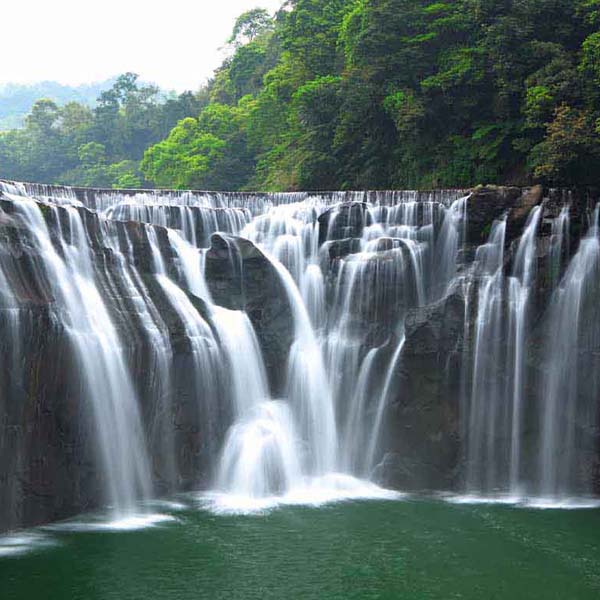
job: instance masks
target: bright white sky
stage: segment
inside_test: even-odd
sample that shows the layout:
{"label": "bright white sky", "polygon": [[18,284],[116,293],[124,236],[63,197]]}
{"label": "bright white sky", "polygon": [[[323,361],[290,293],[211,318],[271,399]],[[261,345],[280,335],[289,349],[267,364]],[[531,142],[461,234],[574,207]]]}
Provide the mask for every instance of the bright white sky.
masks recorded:
{"label": "bright white sky", "polygon": [[154,82],[166,89],[197,89],[221,62],[225,43],[230,34],[237,16],[246,10],[260,6],[273,13],[282,4],[280,0],[0,0],[1,35],[0,83],[28,83],[45,80],[53,80],[68,84],[88,83],[102,80],[127,71],[137,72],[144,81]]}

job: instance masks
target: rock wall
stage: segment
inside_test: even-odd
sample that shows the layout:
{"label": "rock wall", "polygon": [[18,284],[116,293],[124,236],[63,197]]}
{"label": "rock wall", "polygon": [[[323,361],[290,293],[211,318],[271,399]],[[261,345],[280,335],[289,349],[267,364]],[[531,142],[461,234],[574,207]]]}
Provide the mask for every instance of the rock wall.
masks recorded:
{"label": "rock wall", "polygon": [[[104,504],[106,483],[98,466],[94,427],[78,375],[79,368],[56,306],[42,261],[28,231],[14,216],[14,201],[0,198],[0,243],[3,272],[10,282],[12,299],[0,292],[0,485],[0,531],[52,521],[94,509]],[[217,407],[206,406],[192,376],[192,351],[181,319],[155,280],[147,225],[131,222],[101,223],[96,213],[79,208],[90,245],[92,262],[99,287],[119,334],[140,402],[156,495],[207,485],[212,475],[211,469],[227,420],[228,403],[225,394]],[[157,314],[168,337],[173,354],[171,368],[172,387],[166,390],[156,380],[156,350],[148,336],[139,308],[142,293],[146,303]],[[132,271],[139,278],[134,288],[128,287],[122,273],[123,256],[105,243],[104,226],[112,228],[111,235],[130,244]],[[169,269],[175,278],[179,276],[165,228],[153,227]],[[67,218],[66,209],[58,208],[54,211],[43,209],[51,237],[60,235],[60,223]],[[209,317],[202,301],[188,293],[190,300],[208,321]]]}
{"label": "rock wall", "polygon": [[[20,329],[12,335],[10,317],[15,307],[0,303],[0,531],[60,519],[101,506],[104,482],[94,457],[93,432],[86,407],[81,404],[81,387],[66,336],[54,314],[54,299],[28,232],[13,217],[13,201],[0,197],[0,251],[17,295]],[[91,245],[94,266],[123,342],[139,395],[151,456],[156,494],[208,485],[212,475],[211,468],[228,419],[229,404],[224,396],[217,407],[204,405],[190,376],[192,353],[182,321],[155,280],[148,231],[153,229],[170,274],[182,278],[164,227],[134,222],[111,221],[112,234],[130,243],[130,260],[140,278],[138,290],[142,288],[159,314],[173,350],[172,391],[157,398],[153,364],[154,349],[140,321],[137,300],[123,285],[119,270],[120,258],[104,241],[103,225],[95,212],[79,207]],[[391,400],[384,418],[383,448],[385,457],[376,474],[385,484],[405,489],[456,489],[460,484],[462,435],[459,415],[468,383],[462,366],[468,359],[473,323],[472,299],[477,286],[456,286],[445,300],[419,308],[407,306],[405,347],[394,374],[397,392]],[[287,357],[293,337],[293,321],[284,291],[271,263],[251,242],[221,234],[212,236],[206,258],[206,279],[216,305],[247,312],[259,338],[274,397],[284,392]],[[494,220],[507,213],[506,270],[510,269],[518,239],[532,207],[545,202],[546,219],[558,215],[565,201],[571,202],[570,248],[575,249],[586,227],[586,216],[598,197],[594,190],[568,191],[487,187],[474,188],[468,202],[468,221],[461,270],[466,273],[478,246],[486,241]],[[333,223],[329,211],[319,217],[320,238],[326,241],[326,269],[334,271],[340,259],[357,252],[363,227],[369,224],[364,201],[380,197],[368,194],[347,204]],[[537,260],[539,274],[535,297],[534,321],[541,324],[547,309],[550,287],[547,275],[549,226],[545,220],[541,228]],[[390,335],[390,324],[400,307],[393,305],[387,311],[356,317],[370,329],[369,344],[374,347]],[[582,423],[581,433],[589,450],[585,469],[598,475],[599,423]],[[535,386],[540,377],[539,339],[534,332],[528,350],[529,386]],[[50,231],[57,236],[61,219],[67,216],[60,210],[45,214]],[[77,190],[78,197],[94,207],[94,190]],[[202,301],[187,295],[209,324],[210,315]]]}
{"label": "rock wall", "polygon": [[[379,478],[387,485],[403,489],[426,490],[460,490],[463,484],[465,457],[462,451],[466,434],[460,427],[460,414],[472,384],[473,353],[478,282],[476,278],[469,283],[459,279],[453,292],[441,302],[410,311],[406,321],[406,341],[401,361],[397,368],[398,391],[387,411],[386,455],[378,471]],[[572,257],[589,225],[589,218],[600,196],[596,190],[546,190],[539,186],[526,189],[485,186],[474,189],[468,201],[468,218],[462,270],[466,274],[478,246],[486,242],[494,220],[507,215],[505,272],[510,273],[519,238],[532,208],[543,203],[545,212],[537,243],[537,274],[531,313],[532,330],[526,349],[526,397],[528,408],[525,418],[525,445],[539,435],[540,425],[537,408],[540,387],[546,375],[543,357],[552,279],[559,281],[568,263],[563,263],[560,272],[552,273],[550,258],[551,219],[556,218],[565,204],[569,204],[571,216],[567,251]],[[593,478],[596,491],[600,491],[600,397],[597,410],[578,425],[579,444],[585,449],[580,467],[587,479]],[[582,352],[588,355],[596,371],[600,340],[594,338]],[[537,455],[532,446],[526,446],[524,473],[534,471]]]}
{"label": "rock wall", "polygon": [[214,302],[218,305],[231,310],[242,310],[247,313],[256,333],[261,349],[269,380],[272,396],[276,398],[285,392],[286,374],[289,351],[294,338],[294,321],[284,288],[273,266],[260,250],[248,240],[220,234],[214,234],[211,239],[211,246],[206,255],[206,279]]}

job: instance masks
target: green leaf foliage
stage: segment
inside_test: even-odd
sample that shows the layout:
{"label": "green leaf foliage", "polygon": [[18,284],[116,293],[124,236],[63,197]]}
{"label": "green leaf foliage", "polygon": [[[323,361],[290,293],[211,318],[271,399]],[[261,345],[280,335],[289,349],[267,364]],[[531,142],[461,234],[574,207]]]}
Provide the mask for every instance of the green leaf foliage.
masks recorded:
{"label": "green leaf foliage", "polygon": [[94,110],[72,103],[62,106],[44,98],[34,106],[22,129],[0,133],[0,177],[113,186],[275,190],[471,186],[481,183],[529,184],[540,181],[554,185],[600,184],[600,0],[287,0],[273,17],[258,7],[239,16],[229,40],[229,54],[208,84],[199,92],[165,97],[154,86],[142,85],[132,73],[119,77],[111,89],[102,93]]}

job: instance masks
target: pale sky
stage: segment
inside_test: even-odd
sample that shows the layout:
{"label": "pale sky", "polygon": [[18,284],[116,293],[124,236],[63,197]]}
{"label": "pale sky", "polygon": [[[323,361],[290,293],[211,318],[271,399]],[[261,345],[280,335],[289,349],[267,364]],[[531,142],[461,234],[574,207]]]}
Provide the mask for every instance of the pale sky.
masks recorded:
{"label": "pale sky", "polygon": [[88,83],[102,80],[127,71],[137,72],[144,81],[154,82],[166,89],[197,89],[222,61],[225,42],[232,30],[236,17],[246,10],[259,6],[267,9],[272,13],[282,5],[281,0],[0,0],[1,34],[0,83],[28,83],[45,80],[53,80],[68,84]]}

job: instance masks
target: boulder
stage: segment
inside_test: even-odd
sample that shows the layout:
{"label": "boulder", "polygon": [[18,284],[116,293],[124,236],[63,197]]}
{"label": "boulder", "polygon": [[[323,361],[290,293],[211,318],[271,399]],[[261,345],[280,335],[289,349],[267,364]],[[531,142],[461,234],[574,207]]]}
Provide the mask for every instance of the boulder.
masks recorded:
{"label": "boulder", "polygon": [[542,202],[544,195],[543,187],[538,185],[531,188],[488,186],[480,186],[473,189],[468,201],[467,211],[468,215],[467,223],[466,238],[467,243],[477,246],[486,242],[492,227],[492,222],[507,214],[507,244],[520,235],[524,227],[531,209]]}
{"label": "boulder", "polygon": [[255,330],[261,349],[268,376],[272,394],[276,396],[281,395],[285,389],[288,356],[294,337],[294,319],[285,288],[274,266],[258,247],[248,240],[221,234],[214,234],[211,238],[211,246],[206,255],[206,280],[215,303],[228,309],[246,311]]}
{"label": "boulder", "polygon": [[369,215],[367,202],[344,202],[325,211],[318,217],[319,229],[319,244],[323,244],[326,240],[340,240],[348,238],[361,238],[364,227],[371,224],[371,216]]}

